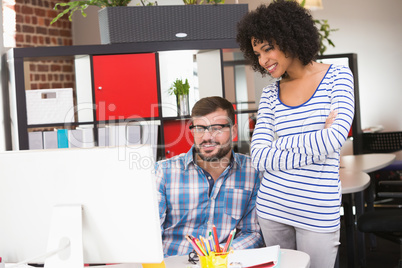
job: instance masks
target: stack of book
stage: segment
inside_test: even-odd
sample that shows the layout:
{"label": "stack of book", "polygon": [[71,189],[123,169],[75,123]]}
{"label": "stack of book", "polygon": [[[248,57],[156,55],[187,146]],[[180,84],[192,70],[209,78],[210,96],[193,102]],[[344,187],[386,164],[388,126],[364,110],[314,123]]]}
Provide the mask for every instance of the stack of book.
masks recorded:
{"label": "stack of book", "polygon": [[[158,124],[148,123],[150,124],[130,124],[110,125],[98,128],[98,139],[97,146],[102,147],[128,146],[138,144],[151,144],[154,151],[154,155],[156,160],[156,151],[158,139]],[[75,129],[57,129],[50,131],[33,131],[28,133],[29,145],[29,149],[33,150],[42,149],[67,148],[91,148],[96,146],[94,138],[94,128],[90,127],[78,127]]]}

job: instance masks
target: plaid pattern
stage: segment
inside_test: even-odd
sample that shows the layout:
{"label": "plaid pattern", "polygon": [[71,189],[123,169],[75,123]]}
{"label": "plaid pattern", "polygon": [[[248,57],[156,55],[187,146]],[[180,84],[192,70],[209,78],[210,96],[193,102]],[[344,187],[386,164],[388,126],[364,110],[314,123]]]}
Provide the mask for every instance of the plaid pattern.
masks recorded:
{"label": "plaid pattern", "polygon": [[255,208],[256,197],[262,174],[258,172],[252,167],[250,157],[245,155],[233,153],[234,157],[232,162],[215,182],[210,197],[208,193],[209,186],[207,177],[201,168],[194,163],[193,156],[193,148],[188,152],[167,160],[156,162],[156,174],[163,243],[165,256],[184,255],[192,251],[192,247],[185,238],[186,233],[195,237],[205,236],[214,223],[216,227],[221,246],[225,243],[231,231],[237,227],[236,237],[233,241],[233,248],[238,249],[262,247],[263,241],[257,219]]}

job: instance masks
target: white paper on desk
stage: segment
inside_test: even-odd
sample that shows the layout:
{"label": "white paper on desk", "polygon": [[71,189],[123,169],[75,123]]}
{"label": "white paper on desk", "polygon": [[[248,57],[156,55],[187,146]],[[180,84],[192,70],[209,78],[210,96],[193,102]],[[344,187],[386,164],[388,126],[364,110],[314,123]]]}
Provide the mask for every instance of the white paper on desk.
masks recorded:
{"label": "white paper on desk", "polygon": [[[266,263],[273,262],[273,266],[270,267],[275,267],[279,263],[280,245],[273,246],[253,249],[235,250],[232,254],[229,254],[228,263],[236,262],[240,262],[243,268],[251,267],[264,264]],[[262,265],[258,267],[263,267]]]}

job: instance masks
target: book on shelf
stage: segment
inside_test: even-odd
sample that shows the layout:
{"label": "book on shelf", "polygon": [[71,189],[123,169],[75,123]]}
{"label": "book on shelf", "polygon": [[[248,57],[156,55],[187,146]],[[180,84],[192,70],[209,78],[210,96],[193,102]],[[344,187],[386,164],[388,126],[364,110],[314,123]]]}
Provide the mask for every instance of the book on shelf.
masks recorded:
{"label": "book on shelf", "polygon": [[58,148],[69,148],[68,133],[68,129],[58,129],[57,132],[57,140]]}
{"label": "book on shelf", "polygon": [[108,127],[99,127],[98,130],[98,147],[108,147],[109,145],[109,131]]}
{"label": "book on shelf", "polygon": [[43,131],[43,148],[46,149],[51,149],[58,148],[58,138],[57,131]]}
{"label": "book on shelf", "polygon": [[133,125],[127,124],[126,130],[127,144],[128,145],[141,144],[141,126],[139,125]]}
{"label": "book on shelf", "polygon": [[155,122],[146,122],[145,124],[141,125],[141,143],[144,144],[150,144],[152,149],[155,159],[156,161],[157,155],[158,135],[158,129],[159,125]]}
{"label": "book on shelf", "polygon": [[[97,147],[103,147],[126,146],[138,144],[151,144],[156,161],[158,137],[158,124],[153,122],[146,122],[148,123],[136,124],[109,125],[97,128],[98,134],[98,140]],[[58,129],[50,131],[41,131],[29,132],[29,148],[34,149],[72,148],[90,148],[95,147],[94,130],[92,127],[87,127],[78,127],[75,129],[70,130],[66,129]]]}
{"label": "book on shelf", "polygon": [[115,146],[122,146],[127,145],[140,144],[141,142],[141,126],[139,125],[127,124],[121,124],[119,125],[110,125],[106,127],[106,131],[108,132],[108,146],[114,147]]}
{"label": "book on shelf", "polygon": [[74,129],[73,130],[69,130],[68,135],[69,148],[78,148],[82,147],[82,134],[80,130]]}
{"label": "book on shelf", "polygon": [[91,127],[77,127],[77,128],[73,130],[69,130],[68,137],[69,143],[69,147],[72,148],[90,148],[94,147],[94,141],[93,128]]}
{"label": "book on shelf", "polygon": [[120,124],[122,125],[111,125],[107,126],[107,128],[109,131],[109,145],[110,147],[121,146],[126,145],[126,125]]}
{"label": "book on shelf", "polygon": [[37,131],[33,132],[28,132],[29,149],[32,150],[39,149],[43,149],[43,142],[42,131]]}
{"label": "book on shelf", "polygon": [[95,146],[94,137],[94,129],[91,127],[78,127],[77,129],[81,130],[82,132],[82,138],[83,148],[88,148],[93,147]]}

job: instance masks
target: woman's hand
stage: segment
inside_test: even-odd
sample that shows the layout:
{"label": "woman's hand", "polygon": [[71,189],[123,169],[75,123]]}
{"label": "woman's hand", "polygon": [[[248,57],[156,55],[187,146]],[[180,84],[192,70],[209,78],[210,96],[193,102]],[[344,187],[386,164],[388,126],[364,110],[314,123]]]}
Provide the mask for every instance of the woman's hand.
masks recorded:
{"label": "woman's hand", "polygon": [[330,128],[332,124],[336,118],[338,114],[338,111],[337,110],[333,110],[333,112],[332,110],[326,120],[325,124],[324,129]]}

